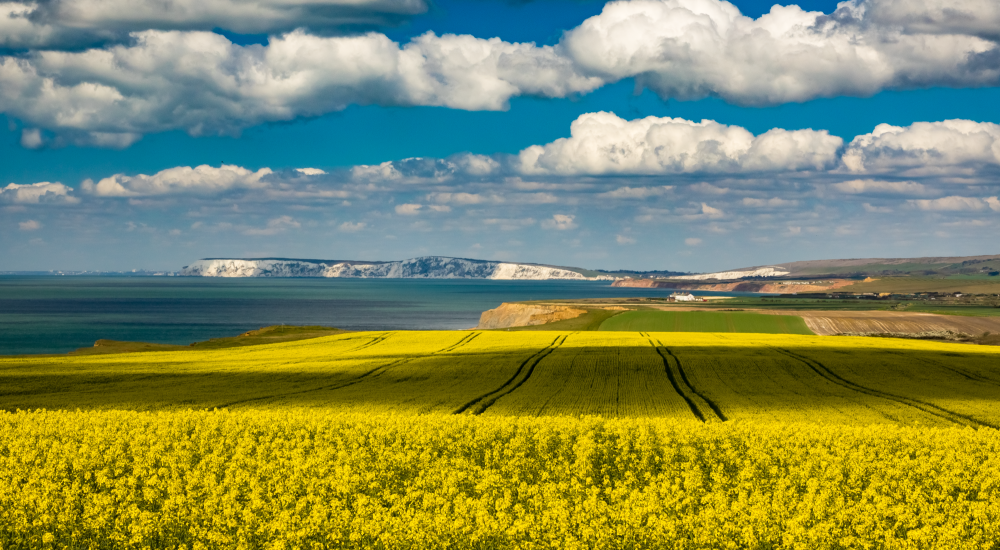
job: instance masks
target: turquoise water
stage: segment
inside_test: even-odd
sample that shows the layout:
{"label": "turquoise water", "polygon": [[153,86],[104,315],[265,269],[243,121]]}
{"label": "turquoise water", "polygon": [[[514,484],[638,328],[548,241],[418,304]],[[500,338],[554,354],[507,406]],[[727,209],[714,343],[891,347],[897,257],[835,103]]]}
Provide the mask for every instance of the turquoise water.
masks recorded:
{"label": "turquoise water", "polygon": [[162,277],[0,276],[0,355],[46,353],[61,353],[92,345],[97,338],[177,344],[235,335],[264,326],[280,324],[333,326],[353,330],[412,329],[462,329],[476,326],[481,312],[509,301],[667,295],[670,290],[614,288],[607,281],[518,281],[382,279],[234,279]]}

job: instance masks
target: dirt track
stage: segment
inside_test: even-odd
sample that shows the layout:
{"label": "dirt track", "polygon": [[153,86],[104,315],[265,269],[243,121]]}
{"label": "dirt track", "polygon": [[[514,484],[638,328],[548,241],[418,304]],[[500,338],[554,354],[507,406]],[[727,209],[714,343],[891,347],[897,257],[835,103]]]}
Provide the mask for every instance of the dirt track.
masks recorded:
{"label": "dirt track", "polygon": [[977,336],[985,332],[1000,333],[1000,317],[974,317],[943,315],[924,313],[880,311],[795,311],[757,310],[758,313],[781,315],[793,315],[802,317],[810,329],[818,335],[830,335],[842,333],[919,333],[949,331]]}

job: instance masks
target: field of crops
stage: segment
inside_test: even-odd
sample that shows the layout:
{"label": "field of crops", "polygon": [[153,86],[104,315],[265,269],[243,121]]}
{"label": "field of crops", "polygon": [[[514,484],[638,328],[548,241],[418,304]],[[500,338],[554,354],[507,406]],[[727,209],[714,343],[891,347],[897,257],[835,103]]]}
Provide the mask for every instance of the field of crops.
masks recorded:
{"label": "field of crops", "polygon": [[239,348],[88,356],[0,358],[0,462],[0,548],[779,548],[996,548],[1000,522],[1000,348],[887,339],[798,335],[662,332],[501,332],[352,332],[318,339]]}
{"label": "field of crops", "polygon": [[801,317],[786,315],[767,315],[755,313],[704,311],[632,311],[619,314],[604,321],[598,330],[609,331],[687,332],[769,333],[774,334],[813,334]]}

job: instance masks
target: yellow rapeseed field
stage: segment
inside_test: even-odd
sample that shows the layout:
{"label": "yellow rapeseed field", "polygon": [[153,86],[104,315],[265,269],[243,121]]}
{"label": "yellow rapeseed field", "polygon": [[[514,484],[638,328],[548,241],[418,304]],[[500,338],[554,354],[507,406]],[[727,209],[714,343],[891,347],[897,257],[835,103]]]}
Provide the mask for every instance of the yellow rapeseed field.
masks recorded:
{"label": "yellow rapeseed field", "polygon": [[958,548],[997,550],[1000,528],[1000,350],[988,347],[883,339],[759,334],[487,332],[378,332],[234,349],[91,356],[0,358],[0,478],[0,550],[42,548]]}

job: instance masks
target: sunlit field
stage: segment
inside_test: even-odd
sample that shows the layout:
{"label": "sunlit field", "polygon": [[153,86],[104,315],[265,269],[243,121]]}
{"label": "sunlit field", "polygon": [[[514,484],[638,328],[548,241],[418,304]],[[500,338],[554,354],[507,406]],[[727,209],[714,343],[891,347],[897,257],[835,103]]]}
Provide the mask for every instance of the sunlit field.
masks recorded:
{"label": "sunlit field", "polygon": [[652,548],[995,548],[1000,526],[1000,350],[993,347],[887,339],[759,334],[656,332],[497,332],[351,332],[312,340],[226,349],[0,359],[0,478],[0,547],[5,548],[281,548]]}

